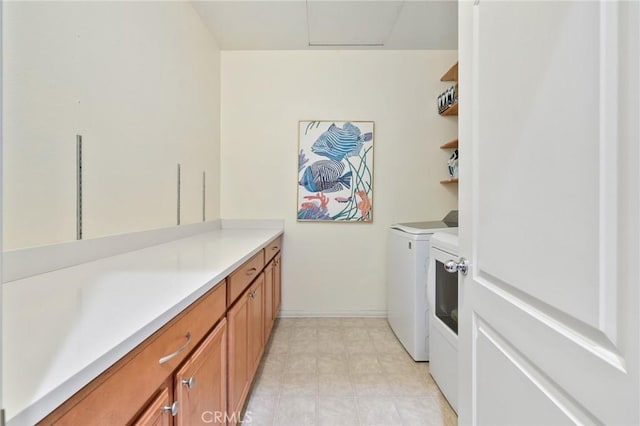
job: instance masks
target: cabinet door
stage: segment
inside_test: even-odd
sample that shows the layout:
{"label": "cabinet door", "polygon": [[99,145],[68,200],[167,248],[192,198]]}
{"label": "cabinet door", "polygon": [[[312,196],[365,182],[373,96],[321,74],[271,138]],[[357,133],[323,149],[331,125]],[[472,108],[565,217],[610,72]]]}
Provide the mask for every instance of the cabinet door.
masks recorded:
{"label": "cabinet door", "polygon": [[174,382],[175,398],[179,405],[179,409],[176,418],[176,426],[182,426],[202,424],[225,424],[226,396],[226,340],[227,324],[225,319],[223,319],[176,373]]}
{"label": "cabinet door", "polygon": [[249,370],[251,375],[248,380],[251,381],[253,374],[257,368],[264,348],[264,341],[263,337],[264,331],[264,311],[263,307],[264,301],[264,284],[265,282],[264,273],[261,273],[249,290],[249,314],[248,337],[248,342]]}
{"label": "cabinet door", "polygon": [[172,423],[172,416],[170,411],[165,408],[170,407],[172,402],[169,388],[165,386],[158,395],[142,413],[138,419],[133,424],[133,426],[170,426]]}
{"label": "cabinet door", "polygon": [[274,300],[273,317],[276,318],[281,306],[281,253],[278,253],[274,260],[274,272],[273,276]]}
{"label": "cabinet door", "polygon": [[274,317],[274,309],[275,305],[274,300],[274,290],[273,285],[274,281],[273,277],[274,267],[274,261],[272,261],[265,267],[264,274],[265,279],[264,286],[264,338],[263,340],[265,345],[267,343],[273,325]]}
{"label": "cabinet door", "polygon": [[242,402],[246,388],[248,384],[249,374],[247,350],[248,350],[248,334],[249,290],[247,290],[237,301],[233,307],[229,309],[227,316],[229,337],[228,342],[228,413],[231,417],[234,413],[239,416]]}

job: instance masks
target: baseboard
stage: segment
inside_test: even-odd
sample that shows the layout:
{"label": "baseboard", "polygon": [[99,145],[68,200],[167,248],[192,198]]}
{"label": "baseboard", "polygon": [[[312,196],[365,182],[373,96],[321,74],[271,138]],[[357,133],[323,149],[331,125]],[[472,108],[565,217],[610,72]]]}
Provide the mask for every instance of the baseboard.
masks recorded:
{"label": "baseboard", "polygon": [[279,316],[281,318],[289,318],[308,317],[315,318],[319,317],[330,318],[355,317],[385,318],[387,317],[387,311],[374,311],[366,310],[364,311],[340,311],[320,312],[298,311],[280,311]]}
{"label": "baseboard", "polygon": [[128,252],[192,236],[204,232],[220,229],[220,219],[206,222],[190,224],[110,236],[61,243],[7,251],[3,253],[3,281],[8,282],[68,267],[95,260]]}

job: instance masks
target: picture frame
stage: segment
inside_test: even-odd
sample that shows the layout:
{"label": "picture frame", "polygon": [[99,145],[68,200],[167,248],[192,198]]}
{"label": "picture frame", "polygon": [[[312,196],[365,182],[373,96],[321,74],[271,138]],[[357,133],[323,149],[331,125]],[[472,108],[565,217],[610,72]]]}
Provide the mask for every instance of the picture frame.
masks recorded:
{"label": "picture frame", "polygon": [[375,130],[374,121],[307,120],[299,121],[298,150],[297,221],[306,221],[371,223],[373,219],[373,178]]}

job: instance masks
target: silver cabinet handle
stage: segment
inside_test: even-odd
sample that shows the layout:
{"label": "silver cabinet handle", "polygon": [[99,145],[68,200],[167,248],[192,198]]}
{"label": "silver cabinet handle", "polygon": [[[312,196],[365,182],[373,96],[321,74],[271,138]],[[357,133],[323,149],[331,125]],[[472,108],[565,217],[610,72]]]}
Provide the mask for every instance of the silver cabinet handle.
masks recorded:
{"label": "silver cabinet handle", "polygon": [[445,270],[450,273],[455,273],[460,272],[464,275],[467,275],[469,263],[467,259],[461,256],[457,262],[454,260],[447,260],[444,265]]}
{"label": "silver cabinet handle", "polygon": [[254,267],[252,268],[251,268],[246,271],[246,275],[253,275],[257,270],[258,269]]}
{"label": "silver cabinet handle", "polygon": [[186,386],[190,389],[194,388],[196,384],[196,380],[195,376],[192,376],[188,379],[184,379],[182,380],[182,384]]}
{"label": "silver cabinet handle", "polygon": [[273,248],[272,246],[272,250],[277,250],[280,248],[278,246],[274,246]]}
{"label": "silver cabinet handle", "polygon": [[170,360],[179,354],[188,347],[191,341],[191,336],[190,332],[187,332],[185,336],[186,340],[185,344],[183,345],[174,352],[165,356],[161,357],[159,360],[159,364],[162,364]]}
{"label": "silver cabinet handle", "polygon": [[249,292],[248,296],[250,297],[248,298],[254,299],[256,294],[254,293],[256,293],[255,290],[251,292]]}
{"label": "silver cabinet handle", "polygon": [[169,405],[163,407],[164,412],[168,412],[172,414],[171,415],[175,417],[178,413],[179,409],[179,405],[177,401],[176,401]]}

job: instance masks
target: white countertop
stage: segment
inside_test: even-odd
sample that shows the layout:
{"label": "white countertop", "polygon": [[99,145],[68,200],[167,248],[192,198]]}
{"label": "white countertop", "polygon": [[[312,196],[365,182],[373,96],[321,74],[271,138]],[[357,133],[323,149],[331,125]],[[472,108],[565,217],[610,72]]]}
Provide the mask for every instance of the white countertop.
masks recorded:
{"label": "white countertop", "polygon": [[31,425],[37,422],[218,283],[261,248],[281,234],[283,229],[221,229],[187,238],[6,283],[3,287],[3,394],[8,426]]}

